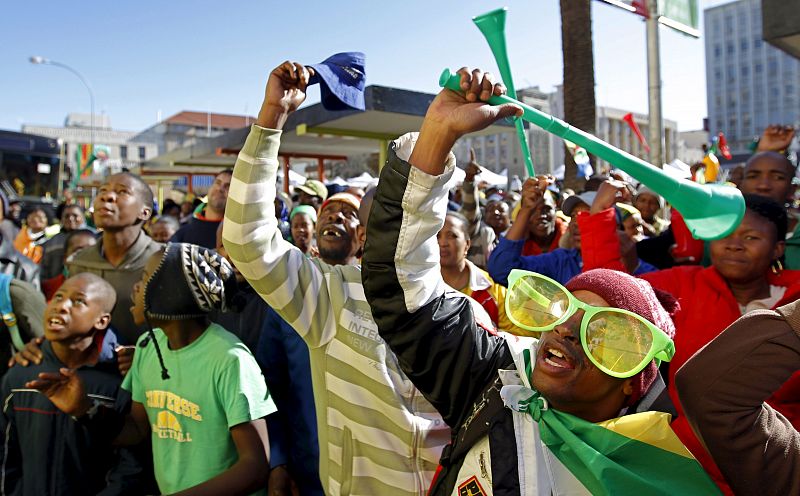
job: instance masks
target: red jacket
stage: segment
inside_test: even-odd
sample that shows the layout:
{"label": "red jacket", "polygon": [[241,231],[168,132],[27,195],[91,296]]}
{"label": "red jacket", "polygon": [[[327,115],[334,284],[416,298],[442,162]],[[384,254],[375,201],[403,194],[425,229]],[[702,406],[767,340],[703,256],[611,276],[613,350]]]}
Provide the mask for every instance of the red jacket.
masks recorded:
{"label": "red jacket", "polygon": [[[655,287],[670,293],[679,300],[680,308],[673,318],[676,329],[675,343],[676,353],[669,365],[668,383],[670,396],[680,415],[670,425],[682,441],[727,495],[732,493],[716,465],[695,436],[682,412],[674,381],[674,375],[689,358],[712,340],[742,315],[735,297],[725,281],[714,267],[680,266],[674,268],[648,273],[641,276]],[[582,236],[583,271],[601,267],[624,271],[619,254],[619,241],[616,235],[612,208],[594,215],[581,213],[578,218]],[[800,371],[794,375],[767,401],[790,421],[800,431]],[[774,307],[789,303],[800,298],[800,271],[785,270],[778,275],[769,274],[769,284],[787,288],[783,298]]]}

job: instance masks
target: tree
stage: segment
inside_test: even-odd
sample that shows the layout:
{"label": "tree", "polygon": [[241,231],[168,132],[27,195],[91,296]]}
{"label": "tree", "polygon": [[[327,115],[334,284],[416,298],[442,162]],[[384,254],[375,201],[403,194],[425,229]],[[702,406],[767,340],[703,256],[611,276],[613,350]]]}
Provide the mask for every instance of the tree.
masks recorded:
{"label": "tree", "polygon": [[[591,16],[591,0],[560,0],[563,64],[564,121],[591,134],[595,134],[596,118],[595,86]],[[582,182],[576,177],[577,166],[565,146],[565,186],[580,191]],[[593,167],[595,163],[594,157],[590,156]]]}

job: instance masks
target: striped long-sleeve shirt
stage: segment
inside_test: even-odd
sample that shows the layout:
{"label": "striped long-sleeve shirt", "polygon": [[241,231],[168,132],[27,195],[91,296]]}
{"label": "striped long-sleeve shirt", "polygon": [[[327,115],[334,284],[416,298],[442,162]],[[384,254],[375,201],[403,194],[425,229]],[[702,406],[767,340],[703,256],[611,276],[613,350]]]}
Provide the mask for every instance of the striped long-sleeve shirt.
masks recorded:
{"label": "striped long-sleeve shirt", "polygon": [[236,163],[228,199],[223,230],[224,245],[237,267],[253,287],[302,337],[309,347],[320,447],[320,479],[328,494],[369,495],[423,495],[429,486],[443,447],[450,440],[450,430],[430,403],[425,399],[399,367],[397,360],[379,334],[363,291],[360,266],[330,266],[317,259],[310,259],[282,238],[274,213],[280,132],[253,126]]}

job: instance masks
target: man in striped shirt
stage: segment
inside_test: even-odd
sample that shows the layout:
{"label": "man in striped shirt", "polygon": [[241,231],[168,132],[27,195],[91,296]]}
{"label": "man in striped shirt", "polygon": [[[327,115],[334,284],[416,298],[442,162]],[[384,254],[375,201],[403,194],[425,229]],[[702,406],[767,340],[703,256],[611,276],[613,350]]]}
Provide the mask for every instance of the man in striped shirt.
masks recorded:
{"label": "man in striped shirt", "polygon": [[261,111],[236,162],[225,215],[223,242],[230,257],[255,290],[296,330],[309,347],[320,450],[320,479],[327,494],[394,495],[425,495],[443,448],[450,438],[450,430],[436,410],[419,392],[400,368],[395,357],[379,335],[361,284],[361,270],[357,263],[365,226],[360,226],[357,208],[349,201],[329,201],[320,209],[317,237],[321,259],[310,259],[284,239],[279,231],[273,203],[276,193],[277,157],[282,127],[290,113],[303,102],[311,68],[285,61],[270,74]]}

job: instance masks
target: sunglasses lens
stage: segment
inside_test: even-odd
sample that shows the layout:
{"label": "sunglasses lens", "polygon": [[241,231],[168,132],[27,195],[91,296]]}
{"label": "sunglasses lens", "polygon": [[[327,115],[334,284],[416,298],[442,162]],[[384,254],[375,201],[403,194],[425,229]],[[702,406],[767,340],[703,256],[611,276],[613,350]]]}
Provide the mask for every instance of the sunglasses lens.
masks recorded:
{"label": "sunglasses lens", "polygon": [[531,330],[540,330],[545,327],[551,326],[567,312],[569,304],[568,296],[562,288],[543,278],[528,274],[516,280],[507,293],[507,310],[512,321],[519,326]]}
{"label": "sunglasses lens", "polygon": [[653,338],[652,333],[646,325],[638,319],[623,313],[603,311],[594,315],[587,326],[586,335],[586,344],[590,353],[597,363],[614,372],[623,374],[635,370],[645,359],[653,345]]}

